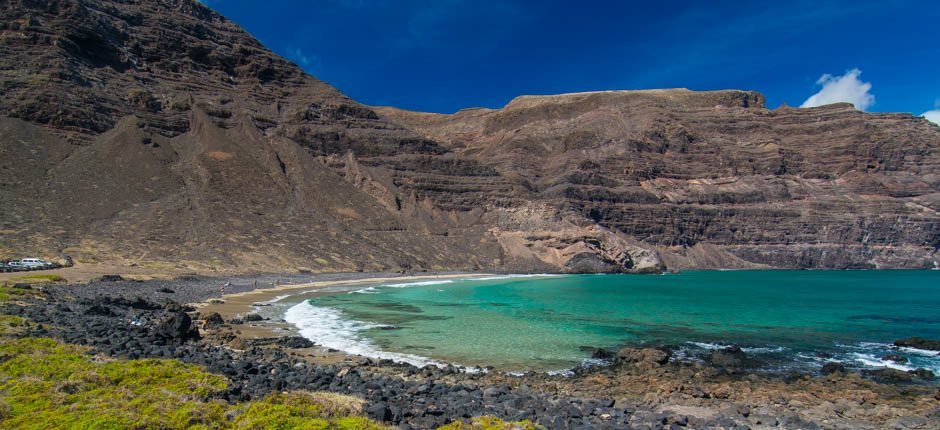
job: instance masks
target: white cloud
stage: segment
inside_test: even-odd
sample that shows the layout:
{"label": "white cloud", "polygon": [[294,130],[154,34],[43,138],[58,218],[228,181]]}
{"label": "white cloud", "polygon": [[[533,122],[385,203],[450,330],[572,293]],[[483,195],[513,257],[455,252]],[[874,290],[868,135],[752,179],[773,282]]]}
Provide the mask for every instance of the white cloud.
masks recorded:
{"label": "white cloud", "polygon": [[935,109],[937,110],[933,110],[925,112],[921,115],[929,121],[933,122],[935,124],[940,125],[940,109]]}
{"label": "white cloud", "polygon": [[823,86],[819,92],[809,97],[800,107],[813,107],[840,102],[847,102],[853,104],[855,108],[864,111],[875,103],[875,96],[869,93],[872,84],[868,82],[862,82],[859,78],[862,72],[858,68],[847,71],[843,76],[834,76],[826,73],[820,77],[816,84]]}
{"label": "white cloud", "polygon": [[311,60],[300,48],[292,50],[294,51],[289,52],[288,56],[299,63],[304,66],[308,66],[311,62]]}

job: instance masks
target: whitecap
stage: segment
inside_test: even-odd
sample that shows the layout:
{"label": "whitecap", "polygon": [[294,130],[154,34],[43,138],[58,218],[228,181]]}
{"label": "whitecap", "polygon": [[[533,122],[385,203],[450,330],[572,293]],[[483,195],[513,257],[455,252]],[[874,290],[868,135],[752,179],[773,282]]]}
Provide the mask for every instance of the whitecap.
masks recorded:
{"label": "whitecap", "polygon": [[773,353],[782,352],[788,350],[784,347],[742,347],[741,350],[748,353]]}
{"label": "whitecap", "polygon": [[522,278],[547,277],[552,277],[563,276],[558,274],[509,274],[507,275],[498,275],[464,279],[470,281],[479,281],[500,280]]}
{"label": "whitecap", "polygon": [[940,352],[936,351],[920,349],[911,347],[898,347],[899,350],[911,354],[929,357],[940,357]]}
{"label": "whitecap", "polygon": [[694,345],[700,348],[711,350],[718,350],[723,349],[729,347],[726,345],[716,344],[712,343],[702,342],[689,341],[688,344]]}
{"label": "whitecap", "polygon": [[[371,341],[358,335],[362,331],[374,328],[391,327],[387,325],[364,322],[346,318],[341,310],[329,307],[316,306],[306,300],[286,310],[284,317],[285,321],[297,327],[299,334],[321,346],[342,351],[349,354],[358,355],[376,359],[388,359],[398,362],[403,362],[419,367],[431,365],[439,367],[446,367],[445,363],[421,356],[412,354],[384,351],[375,346]],[[460,371],[468,373],[480,373],[486,370],[477,367],[454,364]]]}
{"label": "whitecap", "polygon": [[395,361],[408,363],[420,367],[430,365],[443,366],[443,364],[425,357],[411,354],[383,351],[373,345],[369,340],[363,338],[358,334],[363,330],[382,327],[382,325],[358,321],[346,318],[340,310],[333,308],[312,305],[309,301],[304,301],[286,310],[284,320],[298,328],[300,335],[322,346],[339,350],[347,353],[379,359],[390,359]]}
{"label": "whitecap", "polygon": [[915,369],[912,367],[903,365],[892,361],[879,358],[872,354],[856,353],[851,354],[851,355],[855,361],[871,367],[885,367],[905,371],[910,371]]}
{"label": "whitecap", "polygon": [[454,280],[447,279],[449,280],[438,280],[422,281],[401,283],[387,284],[382,284],[377,287],[400,288],[404,288],[418,286],[436,285],[453,283]]}

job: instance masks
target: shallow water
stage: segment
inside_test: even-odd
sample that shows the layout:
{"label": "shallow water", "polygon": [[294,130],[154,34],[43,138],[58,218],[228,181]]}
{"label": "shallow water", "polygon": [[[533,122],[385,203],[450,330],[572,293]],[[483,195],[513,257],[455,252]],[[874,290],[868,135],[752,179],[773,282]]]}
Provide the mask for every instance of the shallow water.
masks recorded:
{"label": "shallow water", "polygon": [[[455,363],[468,366],[493,366],[505,370],[556,370],[573,367],[587,360],[593,347],[615,348],[624,345],[671,345],[679,348],[678,354],[694,360],[713,348],[735,344],[765,361],[765,370],[812,369],[834,359],[854,368],[888,366],[904,369],[924,367],[940,373],[940,359],[935,352],[891,348],[891,341],[912,336],[940,339],[940,271],[693,271],[665,275],[586,275],[490,278],[473,280],[445,280],[376,286],[315,297],[290,306],[284,318],[301,329],[301,333],[319,344],[358,354],[402,360],[421,365],[430,361]],[[881,359],[887,353],[900,353],[911,361],[900,365]]]}

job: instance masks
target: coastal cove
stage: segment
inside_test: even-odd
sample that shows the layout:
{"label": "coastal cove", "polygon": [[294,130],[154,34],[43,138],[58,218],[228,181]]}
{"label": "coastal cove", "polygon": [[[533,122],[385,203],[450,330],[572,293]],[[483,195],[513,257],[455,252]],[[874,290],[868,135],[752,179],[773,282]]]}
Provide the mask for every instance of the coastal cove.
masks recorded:
{"label": "coastal cove", "polygon": [[[300,337],[297,328],[282,320],[285,311],[310,298],[382,296],[381,290],[415,292],[424,287],[448,291],[454,286],[500,282],[507,291],[519,288],[511,282],[564,279],[570,276],[513,278],[500,275],[423,273],[412,275],[389,273],[263,275],[222,278],[185,277],[173,280],[134,281],[113,277],[78,285],[51,285],[29,289],[6,287],[9,301],[0,305],[0,311],[11,321],[21,321],[17,337],[47,337],[91,348],[85,358],[93,364],[108,356],[119,359],[168,358],[200,366],[227,379],[231,385],[219,397],[229,402],[246,402],[293,390],[338,392],[365,400],[366,416],[407,429],[434,428],[470,417],[489,415],[508,420],[531,419],[548,428],[656,428],[667,422],[689,428],[820,428],[859,429],[910,428],[909,424],[930,423],[938,416],[936,379],[929,370],[907,372],[892,368],[812,370],[808,372],[766,373],[725,350],[715,350],[703,359],[684,357],[674,349],[671,360],[662,348],[624,348],[607,360],[609,365],[578,368],[572,373],[527,372],[523,374],[511,371],[461,372],[453,366],[421,366],[342,352]],[[672,276],[578,276],[572,278],[654,281]],[[747,357],[760,359],[758,351],[747,347]],[[929,272],[889,272],[901,274],[923,274]],[[395,352],[383,345],[379,352]],[[224,284],[227,295],[219,295]]]}
{"label": "coastal cove", "polygon": [[[474,279],[454,275],[446,278],[365,282],[314,289],[287,290],[254,305],[254,311],[274,321],[285,319],[289,326],[318,345],[372,358],[387,358],[417,365],[432,363],[494,368],[507,371],[559,371],[592,363],[591,356],[597,347],[615,350],[623,346],[670,348],[677,359],[698,360],[713,350],[740,345],[760,370],[779,373],[795,370],[817,373],[825,363],[838,362],[857,370],[885,367],[908,371],[919,367],[940,373],[940,359],[935,352],[893,347],[892,341],[913,336],[940,338],[940,289],[940,271],[690,271],[660,275],[591,275],[479,276]],[[903,359],[886,360],[887,355],[900,355]]]}

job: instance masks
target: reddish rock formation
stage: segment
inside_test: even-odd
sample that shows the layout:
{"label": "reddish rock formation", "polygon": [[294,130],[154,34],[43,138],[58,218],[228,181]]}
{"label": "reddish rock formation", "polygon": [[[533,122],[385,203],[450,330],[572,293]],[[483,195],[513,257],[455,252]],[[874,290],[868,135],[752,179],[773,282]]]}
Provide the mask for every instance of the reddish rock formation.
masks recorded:
{"label": "reddish rock formation", "polygon": [[940,236],[940,127],[906,114],[867,114],[845,103],[809,109],[765,109],[761,94],[741,91],[699,92],[678,90],[612,91],[517,98],[500,110],[472,109],[449,115],[417,113],[388,108],[376,109],[382,116],[444,144],[466,159],[480,160],[532,192],[530,199],[594,222],[658,250],[668,267],[818,267],[851,268],[934,267]]}

